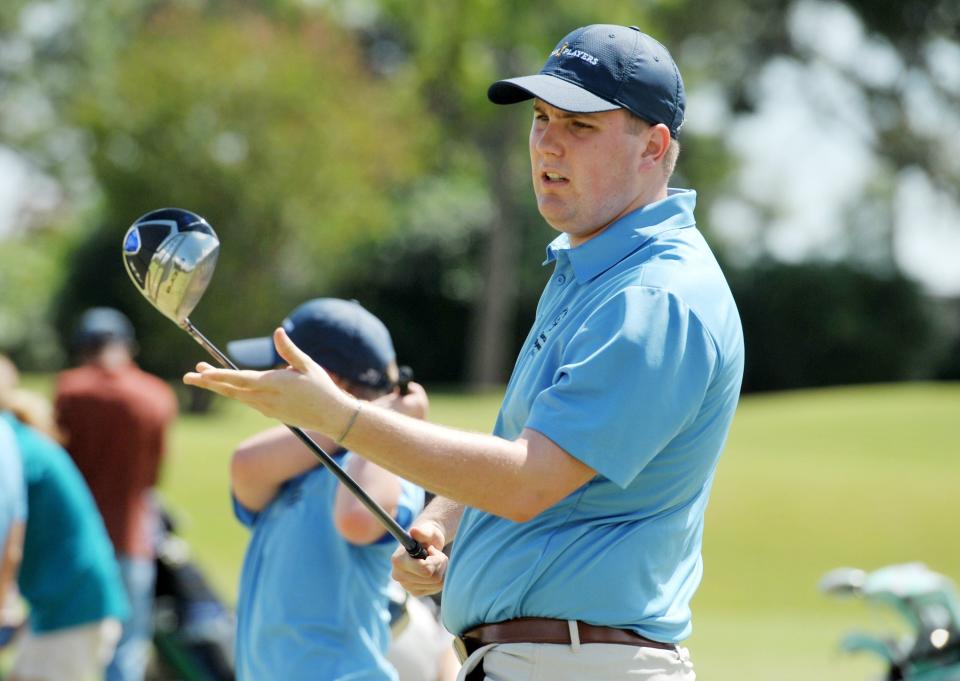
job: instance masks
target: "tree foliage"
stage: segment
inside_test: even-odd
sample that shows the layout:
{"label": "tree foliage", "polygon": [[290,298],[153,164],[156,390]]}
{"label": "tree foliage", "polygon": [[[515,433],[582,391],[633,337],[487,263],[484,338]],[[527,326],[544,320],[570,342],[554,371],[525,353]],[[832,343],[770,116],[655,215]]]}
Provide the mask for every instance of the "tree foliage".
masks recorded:
{"label": "tree foliage", "polygon": [[[648,22],[654,11],[605,0],[588,6],[573,2],[494,2],[490,0],[457,0],[441,3],[413,4],[396,0],[382,0],[375,5],[380,10],[361,27],[370,54],[393,54],[392,63],[421,95],[442,132],[444,142],[435,155],[434,174],[463,173],[465,167],[489,195],[491,208],[485,221],[476,226],[481,237],[471,258],[476,272],[471,321],[466,330],[463,349],[467,379],[477,387],[504,381],[513,355],[532,315],[532,302],[545,277],[531,265],[541,259],[544,245],[553,235],[534,210],[525,139],[531,115],[529,106],[495,107],[486,98],[487,87],[497,79],[536,72],[558,40],[576,26],[598,21],[632,24]],[[351,2],[334,3],[345,12]]]}
{"label": "tree foliage", "polygon": [[[174,377],[200,355],[200,349],[139,298],[120,267],[120,238],[133,219],[153,208],[175,204],[203,214],[220,234],[223,244],[218,272],[194,319],[216,341],[266,333],[293,305],[318,294],[356,297],[389,322],[402,358],[427,379],[500,382],[529,324],[546,273],[536,266],[554,233],[535,212],[525,140],[530,115],[527,106],[497,107],[486,101],[486,89],[495,79],[535,72],[559,38],[575,26],[601,21],[637,25],[669,46],[681,66],[689,93],[718,92],[728,115],[719,130],[685,130],[675,184],[697,188],[699,224],[710,237],[713,202],[739,194],[733,124],[761,106],[758,77],[775,60],[818,65],[826,59],[795,38],[790,19],[803,7],[846,7],[855,11],[870,39],[894,47],[909,77],[877,86],[839,63],[828,64],[868,102],[877,181],[850,202],[843,218],[843,257],[876,266],[867,253],[890,237],[896,174],[917,167],[946,193],[956,195],[960,170],[948,124],[939,130],[918,124],[906,81],[923,82],[947,121],[955,120],[960,87],[939,73],[931,51],[956,48],[957,4],[948,0],[912,0],[904,3],[804,0],[694,2],[665,0],[649,3],[489,0],[412,3],[399,0],[246,3],[239,0],[104,0],[96,3],[11,0],[0,5],[0,146],[11,149],[50,189],[47,203],[23,216],[22,225],[46,227],[4,239],[0,253],[0,284],[17,294],[0,299],[0,346],[35,364],[57,362],[56,340],[44,321],[49,307],[64,335],[88,305],[116,305],[131,315],[139,328],[145,366]],[[871,274],[842,266],[762,267],[735,278],[753,357],[747,385],[759,389],[921,375],[922,332],[900,362],[889,357],[888,329],[929,329],[920,294],[886,262]],[[819,342],[783,343],[770,324],[789,325],[804,320],[797,337],[823,335]],[[754,204],[762,225],[777,218],[777,195]]]}
{"label": "tree foliage", "polygon": [[88,133],[93,167],[104,193],[93,236],[78,251],[59,302],[59,324],[65,331],[88,304],[116,303],[132,314],[150,343],[142,343],[147,366],[173,375],[191,361],[169,351],[184,344],[174,340],[176,329],[135,297],[119,260],[120,241],[129,223],[148,210],[173,204],[200,213],[216,228],[222,243],[217,273],[197,313],[197,321],[217,338],[263,334],[301,299],[323,295],[340,275],[340,265],[355,242],[389,234],[394,227],[392,202],[419,169],[418,139],[429,130],[429,123],[411,130],[408,122],[418,120],[416,100],[368,74],[346,35],[319,17],[284,23],[251,11],[214,12],[205,16],[190,8],[169,8],[152,16],[125,54],[109,87],[81,93],[72,103],[72,120]]}
{"label": "tree foliage", "polygon": [[935,341],[935,324],[916,285],[900,275],[877,276],[844,264],[822,264],[786,265],[767,262],[733,277],[733,289],[744,326],[747,362],[743,389],[753,391],[916,379],[930,374],[935,365],[930,353]]}

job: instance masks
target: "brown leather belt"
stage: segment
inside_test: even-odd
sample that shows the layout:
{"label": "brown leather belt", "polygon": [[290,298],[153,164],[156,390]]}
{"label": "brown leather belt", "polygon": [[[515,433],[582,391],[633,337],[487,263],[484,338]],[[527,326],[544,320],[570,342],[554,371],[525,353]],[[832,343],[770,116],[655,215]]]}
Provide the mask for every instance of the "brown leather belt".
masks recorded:
{"label": "brown leather belt", "polygon": [[[569,624],[566,620],[542,618],[518,618],[498,623],[481,625],[460,635],[455,642],[458,655],[464,658],[482,646],[495,643],[518,643],[571,644]],[[577,627],[581,644],[601,643],[616,644],[676,650],[675,644],[655,641],[644,637],[630,630],[586,624],[578,621]]]}

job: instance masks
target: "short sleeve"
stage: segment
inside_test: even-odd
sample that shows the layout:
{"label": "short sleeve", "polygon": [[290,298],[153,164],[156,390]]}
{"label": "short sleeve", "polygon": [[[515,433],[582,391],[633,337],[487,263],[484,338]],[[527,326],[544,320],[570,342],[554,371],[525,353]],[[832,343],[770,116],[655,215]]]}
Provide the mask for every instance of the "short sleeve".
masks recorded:
{"label": "short sleeve", "polygon": [[244,506],[235,496],[231,494],[231,498],[234,515],[241,524],[248,528],[252,528],[255,524],[259,516],[259,513]]}
{"label": "short sleeve", "polygon": [[594,310],[565,346],[552,385],[537,395],[526,426],[543,434],[563,449],[621,487],[627,487],[652,458],[697,415],[718,360],[714,342],[695,315],[678,297],[662,289],[634,286],[620,291]]}

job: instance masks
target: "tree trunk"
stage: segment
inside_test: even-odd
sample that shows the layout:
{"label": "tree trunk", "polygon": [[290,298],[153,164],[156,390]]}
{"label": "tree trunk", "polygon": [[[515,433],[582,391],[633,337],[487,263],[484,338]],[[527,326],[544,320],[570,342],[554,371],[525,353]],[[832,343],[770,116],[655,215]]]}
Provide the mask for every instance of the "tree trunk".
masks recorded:
{"label": "tree trunk", "polygon": [[501,385],[506,380],[512,357],[512,324],[514,316],[517,284],[516,267],[519,240],[517,231],[521,229],[513,201],[514,179],[511,172],[510,151],[518,142],[505,116],[503,126],[491,138],[485,149],[494,208],[481,270],[483,274],[483,288],[474,309],[470,335],[467,345],[470,389],[481,390]]}

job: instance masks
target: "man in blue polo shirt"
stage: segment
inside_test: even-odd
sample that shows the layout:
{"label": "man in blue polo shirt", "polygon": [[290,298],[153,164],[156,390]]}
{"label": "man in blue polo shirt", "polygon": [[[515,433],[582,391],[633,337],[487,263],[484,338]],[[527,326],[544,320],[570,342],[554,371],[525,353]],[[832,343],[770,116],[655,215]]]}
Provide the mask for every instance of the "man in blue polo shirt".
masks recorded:
{"label": "man in blue polo shirt", "polygon": [[[394,577],[416,595],[443,590],[443,620],[468,653],[460,678],[580,680],[584,679],[689,680],[696,678],[687,650],[677,645],[691,633],[690,601],[700,581],[703,517],[716,466],[737,405],[743,370],[743,341],[739,317],[726,280],[694,221],[695,192],[667,188],[678,154],[686,97],[679,72],[667,49],[635,27],[593,25],[573,30],[559,42],[538,74],[493,83],[487,96],[498,105],[533,100],[529,146],[534,191],[541,216],[561,234],[547,248],[547,261],[554,268],[538,306],[535,321],[514,368],[492,438],[424,424],[351,400],[278,329],[274,337],[277,349],[294,370],[263,374],[223,371],[202,363],[184,381],[239,399],[285,421],[340,436],[350,449],[440,494],[414,523],[411,533],[429,548],[426,560],[394,553]],[[449,563],[440,550],[456,538]]]}
{"label": "man in blue polo shirt", "polygon": [[[389,641],[389,574],[394,542],[377,520],[286,427],[278,426],[242,442],[231,462],[231,483],[236,517],[253,531],[241,573],[237,612],[236,671],[238,681],[281,679],[285,681],[396,681],[397,675],[385,656]],[[358,399],[373,400],[424,418],[428,399],[420,386],[412,383],[406,396],[396,391],[398,373],[391,337],[382,322],[356,302],[325,297],[302,304],[282,324],[312,358],[330,368],[340,386]],[[314,432],[315,440],[405,528],[423,507],[424,490],[347,451],[329,438]],[[230,342],[228,352],[240,366],[272,367],[282,363],[269,337]]]}

